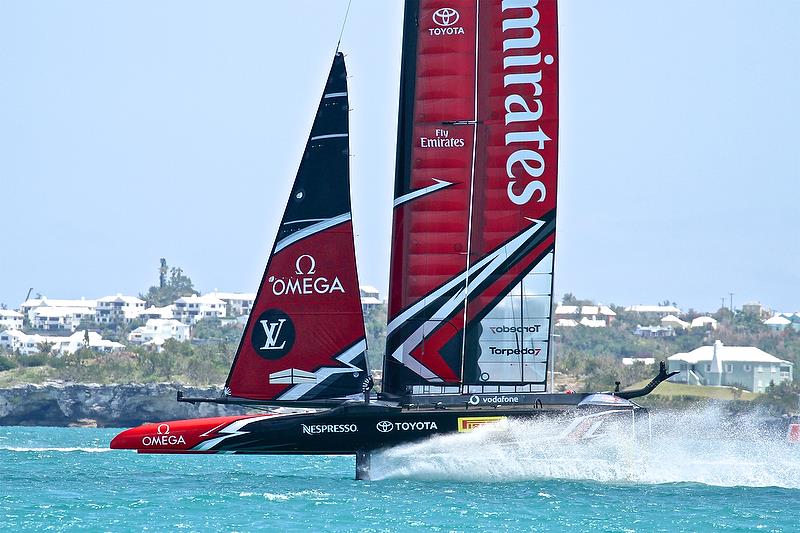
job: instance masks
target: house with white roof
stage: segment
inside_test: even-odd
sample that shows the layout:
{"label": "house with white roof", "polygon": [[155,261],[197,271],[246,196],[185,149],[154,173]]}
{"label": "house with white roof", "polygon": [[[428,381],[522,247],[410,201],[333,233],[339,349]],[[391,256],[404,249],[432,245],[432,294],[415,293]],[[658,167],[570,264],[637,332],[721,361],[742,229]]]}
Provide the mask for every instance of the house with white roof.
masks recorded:
{"label": "house with white roof", "polygon": [[87,307],[60,307],[40,306],[30,310],[28,314],[32,328],[45,331],[75,331],[83,319],[90,321],[95,320],[95,309]]}
{"label": "house with white roof", "polygon": [[674,315],[668,315],[660,319],[661,325],[665,327],[669,326],[675,329],[687,329],[690,325],[690,323],[682,320]]}
{"label": "house with white roof", "polygon": [[124,345],[120,343],[104,339],[99,333],[91,331],[80,330],[67,337],[47,337],[46,340],[53,343],[52,353],[60,355],[66,355],[71,354],[82,348],[88,348],[96,352],[109,353],[124,349]]}
{"label": "house with white roof", "polygon": [[605,327],[616,317],[616,313],[609,307],[603,304],[593,305],[583,305],[581,306],[557,304],[554,314],[557,320],[556,325],[564,327],[572,327],[571,321],[589,327]]}
{"label": "house with white roof", "polygon": [[625,312],[634,312],[649,315],[653,315],[663,317],[671,314],[674,315],[680,315],[681,311],[678,307],[670,305],[663,306],[661,305],[633,305],[624,308]]}
{"label": "house with white roof", "polygon": [[382,305],[382,301],[380,298],[380,294],[377,288],[367,285],[359,285],[361,305],[364,311],[369,308]]}
{"label": "house with white roof", "polygon": [[0,309],[0,329],[12,329],[21,330],[23,326],[23,321],[24,315],[18,311]]}
{"label": "house with white roof", "polygon": [[170,319],[174,318],[174,304],[162,307],[158,307],[152,306],[146,309],[139,314],[139,320],[160,319]]}
{"label": "house with white roof", "polygon": [[182,342],[190,339],[190,335],[191,327],[183,323],[173,319],[149,319],[144,326],[134,329],[128,336],[129,341],[136,344],[160,344],[156,340],[164,341],[170,339],[174,339]]}
{"label": "house with white roof", "polygon": [[186,324],[194,324],[201,319],[214,317],[223,319],[226,315],[226,305],[224,301],[208,295],[201,296],[193,295],[192,296],[182,297],[175,301],[173,313],[174,313],[174,318]]}
{"label": "house with white roof", "polygon": [[738,386],[754,392],[762,393],[772,383],[778,384],[793,379],[793,363],[778,358],[755,347],[742,347],[724,346],[718,339],[713,346],[703,346],[686,353],[678,353],[668,358],[669,370],[680,372],[669,380],[676,382],[708,386]]}
{"label": "house with white roof", "polygon": [[97,304],[96,300],[90,300],[83,298],[78,300],[58,299],[50,299],[43,295],[41,298],[35,298],[26,300],[20,307],[20,312],[29,317],[30,319],[30,311],[40,307],[49,307],[84,308],[88,308],[92,310],[93,313],[96,308]]}
{"label": "house with white roof", "polygon": [[635,335],[646,338],[671,337],[675,335],[675,329],[671,326],[647,326],[637,325],[636,329],[634,332]]}
{"label": "house with white roof", "polygon": [[[45,342],[52,344],[51,353],[58,355],[65,355],[73,353],[83,347],[87,347],[87,334],[85,330],[76,331],[67,337],[59,336],[45,336],[37,334],[27,334],[17,330],[5,330],[0,333],[0,347],[9,352],[16,352],[22,355],[32,355],[40,352],[40,345]],[[105,339],[97,332],[88,332],[88,347],[95,351],[107,353],[123,349],[125,345]]]}
{"label": "house with white roof", "polygon": [[216,290],[205,295],[206,296],[218,299],[225,302],[226,306],[230,307],[232,317],[237,317],[249,314],[253,306],[256,297],[255,293],[246,293],[220,292]]}
{"label": "house with white roof", "polygon": [[15,352],[24,355],[30,355],[39,352],[38,344],[45,341],[45,337],[37,334],[31,335],[26,334],[21,331],[13,329],[10,329],[0,332],[0,348],[4,351],[10,353]]}
{"label": "house with white roof", "polygon": [[768,328],[774,331],[783,331],[786,327],[791,325],[792,321],[784,316],[778,314],[768,319],[763,322]]}
{"label": "house with white roof", "polygon": [[691,330],[692,329],[700,327],[701,328],[710,328],[716,331],[718,324],[717,320],[712,317],[708,316],[701,316],[693,319],[689,326]]}
{"label": "house with white roof", "polygon": [[125,296],[118,293],[117,295],[103,297],[98,299],[95,313],[95,320],[99,323],[117,323],[130,322],[138,318],[140,314],[145,308],[145,302],[137,297],[131,296]]}

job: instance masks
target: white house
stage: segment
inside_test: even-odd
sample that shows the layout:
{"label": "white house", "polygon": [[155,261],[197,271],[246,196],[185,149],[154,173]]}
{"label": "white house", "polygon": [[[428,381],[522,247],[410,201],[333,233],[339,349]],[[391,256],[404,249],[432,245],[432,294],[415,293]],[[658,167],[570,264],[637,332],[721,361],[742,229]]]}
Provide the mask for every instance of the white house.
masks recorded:
{"label": "white house", "polygon": [[[588,327],[606,327],[616,317],[616,313],[609,307],[603,304],[578,306],[574,305],[564,305],[560,304],[556,306],[555,313],[557,319],[556,326],[571,327],[570,320]],[[562,319],[567,321],[562,322]]]}
{"label": "white house", "polygon": [[82,320],[95,320],[95,309],[87,307],[60,307],[40,306],[30,310],[28,314],[31,325],[35,329],[39,330],[58,331],[75,331]]}
{"label": "white house", "polygon": [[176,319],[187,324],[193,324],[202,319],[211,317],[222,318],[226,317],[226,306],[225,302],[217,298],[208,295],[202,296],[191,295],[193,296],[182,297],[175,301],[173,314]]}
{"label": "white house", "polygon": [[169,339],[174,339],[178,341],[184,341],[190,339],[190,326],[173,319],[148,319],[145,325],[135,329],[128,336],[128,340],[133,343],[140,344],[146,344],[158,339],[162,341]]}
{"label": "white house", "polygon": [[717,386],[741,386],[748,390],[761,393],[772,383],[778,384],[785,381],[792,381],[793,363],[778,358],[755,347],[740,347],[724,346],[720,341],[716,341],[713,346],[703,346],[686,353],[678,353],[668,358],[670,371],[679,371],[669,380],[696,385]]}
{"label": "white house", "polygon": [[[87,335],[85,330],[76,331],[68,337],[50,336],[44,336],[37,334],[29,335],[17,330],[7,330],[0,333],[0,347],[9,352],[17,351],[22,355],[32,355],[40,352],[39,345],[44,342],[52,344],[51,353],[61,355],[73,353],[82,347],[87,347],[86,339]],[[103,339],[97,332],[88,332],[89,341],[88,347],[94,351],[103,352],[110,352],[120,350],[124,348],[123,344]]]}
{"label": "white house", "polygon": [[18,352],[22,355],[29,355],[39,352],[38,343],[45,341],[45,337],[38,335],[29,335],[18,330],[11,329],[0,332],[0,348],[7,352]]}
{"label": "white house", "polygon": [[121,293],[116,295],[103,297],[98,299],[95,314],[95,320],[99,323],[114,323],[129,322],[138,318],[140,314],[145,308],[145,302],[137,297],[131,296],[123,296]]}
{"label": "white house", "polygon": [[764,324],[774,331],[782,331],[788,326],[792,324],[791,320],[782,315],[778,314],[764,321]]}
{"label": "white house", "polygon": [[146,309],[139,314],[139,320],[160,319],[170,319],[174,318],[174,304],[162,307],[158,307],[152,306]]}
{"label": "white house", "polygon": [[622,360],[622,364],[626,366],[630,366],[636,364],[641,364],[650,365],[655,364],[655,358],[651,357],[623,357]]}
{"label": "white house", "polygon": [[20,307],[20,312],[29,317],[30,319],[30,311],[40,307],[90,308],[93,313],[96,308],[97,304],[96,300],[90,300],[83,298],[78,300],[56,299],[50,299],[45,296],[31,299],[26,300]]}
{"label": "white house", "polygon": [[0,309],[0,329],[12,329],[21,330],[23,326],[23,321],[24,315],[18,311]]}
{"label": "white house", "polygon": [[645,326],[637,325],[637,327],[633,334],[644,338],[671,337],[675,335],[675,332],[672,326]]}
{"label": "white house", "polygon": [[253,307],[256,296],[254,293],[246,293],[220,292],[215,290],[203,296],[205,296],[223,301],[231,309],[232,317],[237,317],[245,315],[249,315],[250,311]]}
{"label": "white house", "polygon": [[718,325],[717,320],[712,317],[708,316],[700,316],[693,319],[690,325],[690,328],[695,328],[699,327],[704,328],[710,327],[711,329],[716,330]]}
{"label": "white house", "polygon": [[361,305],[363,310],[380,305],[383,303],[380,298],[380,294],[377,288],[367,285],[359,285]]}
{"label": "white house", "polygon": [[661,325],[665,327],[669,326],[675,329],[685,329],[689,327],[690,323],[680,319],[674,315],[668,315],[660,319]]}
{"label": "white house", "polygon": [[86,330],[78,330],[68,337],[47,337],[46,340],[53,343],[52,353],[56,354],[65,355],[73,353],[82,348],[87,347],[92,350],[98,352],[109,353],[123,349],[124,345],[120,343],[104,339],[99,333],[90,331],[87,334]]}
{"label": "white house", "polygon": [[680,315],[681,311],[678,307],[670,305],[663,306],[661,305],[633,305],[625,308],[625,312],[634,312],[644,314],[661,316],[662,317],[672,314],[673,315]]}

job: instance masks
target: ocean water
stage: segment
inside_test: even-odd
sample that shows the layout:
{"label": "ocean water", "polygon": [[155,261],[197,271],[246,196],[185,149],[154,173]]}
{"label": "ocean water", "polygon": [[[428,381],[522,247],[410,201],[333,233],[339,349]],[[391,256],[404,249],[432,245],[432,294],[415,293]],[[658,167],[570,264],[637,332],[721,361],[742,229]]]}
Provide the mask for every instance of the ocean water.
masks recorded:
{"label": "ocean water", "polygon": [[644,532],[657,531],[800,531],[800,449],[759,431],[758,425],[741,419],[731,424],[719,423],[720,413],[703,411],[690,414],[654,415],[652,439],[634,442],[623,428],[612,437],[593,442],[564,443],[542,437],[552,429],[545,423],[502,423],[385,451],[373,459],[373,481],[354,481],[354,460],[349,457],[189,456],[141,455],[128,451],[112,451],[106,448],[116,429],[0,427],[0,529],[19,531],[61,530],[110,531],[596,531]]}

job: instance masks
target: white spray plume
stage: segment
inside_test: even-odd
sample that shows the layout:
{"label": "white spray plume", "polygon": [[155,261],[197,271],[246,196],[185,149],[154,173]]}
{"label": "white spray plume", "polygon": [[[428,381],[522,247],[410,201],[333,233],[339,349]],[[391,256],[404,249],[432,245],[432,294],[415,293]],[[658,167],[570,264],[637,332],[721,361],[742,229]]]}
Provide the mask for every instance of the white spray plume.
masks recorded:
{"label": "white spray plume", "polygon": [[719,486],[772,486],[800,489],[800,446],[788,444],[782,431],[766,430],[763,416],[753,415],[730,417],[713,407],[696,411],[652,413],[652,438],[647,426],[639,422],[637,439],[633,438],[630,423],[620,420],[614,422],[606,436],[589,441],[570,442],[553,437],[563,433],[568,422],[562,419],[554,419],[502,421],[477,428],[471,432],[445,435],[418,443],[400,446],[380,452],[372,458],[372,479],[398,478],[502,482],[541,479],[585,480],[650,484],[690,482]]}

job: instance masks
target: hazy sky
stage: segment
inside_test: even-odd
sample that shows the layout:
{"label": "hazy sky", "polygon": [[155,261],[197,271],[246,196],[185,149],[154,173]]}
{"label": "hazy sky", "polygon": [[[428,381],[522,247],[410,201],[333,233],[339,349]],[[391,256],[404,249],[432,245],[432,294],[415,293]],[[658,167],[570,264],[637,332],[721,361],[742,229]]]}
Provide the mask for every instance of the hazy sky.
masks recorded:
{"label": "hazy sky", "polygon": [[[348,1],[56,1],[0,0],[0,301],[17,308],[29,288],[53,298],[97,297],[114,293],[137,294],[156,282],[159,257],[186,270],[199,290],[254,291],[262,273],[335,49]],[[733,291],[735,306],[754,299],[779,310],[800,310],[800,247],[796,223],[800,193],[800,0],[560,1],[561,128],[556,290],[616,304],[653,303],[669,298],[684,308],[714,309]],[[362,283],[387,288],[402,13],[401,0],[353,0],[342,42],[350,75],[352,178],[356,244]]]}

